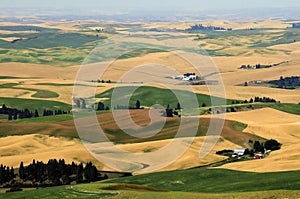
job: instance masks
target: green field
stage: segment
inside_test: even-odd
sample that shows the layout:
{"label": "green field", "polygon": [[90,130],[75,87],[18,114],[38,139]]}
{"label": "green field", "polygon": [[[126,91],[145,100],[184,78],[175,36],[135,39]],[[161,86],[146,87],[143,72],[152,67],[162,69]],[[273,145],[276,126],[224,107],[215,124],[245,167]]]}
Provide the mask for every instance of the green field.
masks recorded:
{"label": "green field", "polygon": [[[37,83],[36,85],[52,86],[74,86],[74,84],[70,83],[71,84],[66,84],[52,83]],[[77,83],[76,85],[78,85]]]}
{"label": "green field", "polygon": [[268,103],[267,105],[268,107],[273,108],[280,111],[286,112],[292,114],[300,115],[300,106],[299,104],[283,103]]}
{"label": "green field", "polygon": [[42,198],[49,199],[73,198],[84,199],[92,199],[96,198],[99,199],[106,198],[110,196],[114,196],[118,194],[117,192],[113,191],[106,191],[99,189],[104,186],[100,184],[99,183],[96,187],[95,184],[90,183],[92,184],[84,184],[72,186],[63,186],[44,188],[19,192],[12,193],[8,193],[0,194],[0,198],[11,199],[30,198],[34,199],[38,199]]}
{"label": "green field", "polygon": [[[141,106],[151,107],[156,104],[159,104],[165,107],[169,104],[171,108],[175,108],[179,100],[178,100],[176,96],[171,90],[158,88],[155,87],[143,86],[141,87],[136,87],[137,88],[132,96],[129,96],[127,91],[128,91],[135,87],[119,87],[106,91],[103,93],[96,95],[96,98],[106,98],[111,99],[112,94],[113,92],[125,94],[121,97],[117,99],[114,105],[117,105],[118,101],[122,101],[126,100],[130,97],[130,103],[129,105],[134,107],[137,100],[141,101]],[[191,101],[190,99],[196,96],[198,101],[198,106],[192,107],[187,107],[190,108],[197,108],[204,103],[208,106],[211,106],[211,98],[219,103],[219,105],[224,105],[223,100],[220,98],[202,94],[195,94],[188,91],[176,90],[180,99],[184,99],[185,104],[190,105]],[[111,103],[110,99],[104,103],[108,105],[112,104]],[[231,100],[224,100],[224,102],[230,104],[231,104]],[[182,104],[181,106],[184,108],[187,108]],[[126,105],[124,104],[119,104],[120,105]]]}
{"label": "green field", "polygon": [[[147,199],[160,198],[192,199],[201,198],[211,199],[220,198],[236,198],[240,199],[249,198],[299,198],[300,194],[299,187],[299,181],[297,177],[299,171],[294,172],[266,173],[261,174],[242,172],[237,172],[221,169],[213,169],[201,168],[182,171],[167,172],[150,174],[124,178],[113,180],[107,183],[96,183],[72,185],[44,188],[29,190],[25,190],[21,192],[7,193],[0,194],[0,198],[10,199],[29,198],[43,198],[47,199],[76,198],[88,199],[100,198],[112,198],[116,199],[123,198],[143,198]],[[5,188],[0,191],[4,192]],[[291,177],[291,181],[287,180]],[[134,184],[126,184],[128,183],[136,183]]]}
{"label": "green field", "polygon": [[30,88],[23,88],[15,87],[21,84],[19,83],[6,83],[4,84],[0,84],[0,89],[15,89],[19,90],[18,89],[30,91],[36,91],[36,93],[32,95],[32,97],[41,98],[55,98],[60,97],[58,96],[60,95],[55,92],[46,90],[42,90]]}
{"label": "green field", "polygon": [[[41,122],[46,123],[59,122],[73,120],[73,114],[64,114],[60,115],[56,115],[43,117],[33,118],[29,118],[14,120],[11,122],[24,123],[32,123]],[[109,111],[96,111],[96,114],[99,115],[111,112]],[[7,116],[3,117],[6,119],[7,119]]]}
{"label": "green field", "polygon": [[245,129],[246,129],[248,125],[240,122],[233,122],[232,126],[233,128],[234,129],[241,132]]}
{"label": "green field", "polygon": [[[252,52],[248,53],[250,52],[246,49],[253,50],[257,54],[265,55],[270,54],[275,54],[278,52],[282,52],[288,54],[291,52],[284,50],[278,50],[265,48],[275,45],[282,44],[289,44],[300,40],[299,30],[295,29],[278,29],[264,28],[255,29],[249,30],[248,29],[227,31],[209,31],[205,30],[191,31],[192,34],[198,34],[195,40],[206,41],[200,46],[207,51],[210,56],[239,56],[243,55],[248,56],[252,54]],[[234,52],[227,49],[233,47],[244,47],[244,49]],[[214,49],[206,48],[207,44],[211,44],[215,45]],[[274,32],[266,32],[270,30],[275,30],[282,31],[282,33]],[[246,41],[244,40],[246,37]]]}
{"label": "green field", "polygon": [[33,93],[32,97],[39,98],[56,98],[60,96],[56,93],[56,92],[44,90],[39,90],[34,94]]}
{"label": "green field", "polygon": [[10,98],[0,97],[0,105],[5,104],[7,107],[20,109],[24,109],[26,108],[32,111],[33,111],[36,109],[38,109],[39,113],[42,113],[43,109],[57,110],[61,109],[62,110],[71,110],[71,105],[65,103],[54,101],[42,100],[28,99],[14,98]]}
{"label": "green field", "polygon": [[18,25],[20,26],[0,26],[0,30],[13,31],[38,31],[36,30],[41,31],[56,31],[60,29],[50,28],[44,28],[44,27],[25,25],[27,26],[23,25],[25,26]]}
{"label": "green field", "polygon": [[282,190],[300,190],[300,171],[275,172],[273,173],[257,173],[237,171],[223,169],[201,168],[195,168],[197,169],[181,170],[164,172],[154,173],[123,178],[110,181],[109,182],[117,183],[134,184],[143,185],[170,191],[200,192],[211,193],[223,193],[244,192]]}
{"label": "green field", "polygon": [[[30,26],[0,26],[0,30],[19,31],[6,34],[0,34],[0,37],[7,38],[7,37],[22,38],[22,39],[13,42],[2,40],[0,40],[0,62],[13,62],[32,63],[47,64],[59,66],[67,66],[81,63],[93,48],[100,42],[107,38],[100,35],[97,36],[96,32],[81,33],[79,32],[63,32],[58,29],[53,29]],[[28,32],[21,32],[26,31]]]}

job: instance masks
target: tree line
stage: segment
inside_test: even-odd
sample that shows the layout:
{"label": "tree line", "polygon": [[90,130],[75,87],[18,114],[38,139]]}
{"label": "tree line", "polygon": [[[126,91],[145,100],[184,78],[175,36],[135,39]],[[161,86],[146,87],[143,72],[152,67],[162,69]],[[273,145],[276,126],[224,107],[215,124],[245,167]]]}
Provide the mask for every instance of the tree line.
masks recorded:
{"label": "tree line", "polygon": [[96,167],[91,163],[93,162],[88,162],[85,166],[81,163],[77,164],[73,162],[70,164],[66,164],[64,159],[50,159],[46,164],[41,161],[34,161],[25,167],[23,162],[20,163],[19,169],[17,175],[13,169],[6,166],[0,165],[0,185],[3,187],[41,187],[52,186],[65,185],[73,183],[87,183],[106,179],[109,177],[105,174],[100,174]]}
{"label": "tree line", "polygon": [[[8,115],[8,120],[13,120],[29,118],[34,118],[39,117],[41,116],[36,108],[34,112],[33,112],[26,108],[24,110],[20,110],[16,108],[9,108],[4,103],[0,109],[0,114],[7,115]],[[48,116],[55,115],[68,114],[69,112],[70,111],[60,110],[54,110],[44,109],[43,112],[42,116]]]}
{"label": "tree line", "polygon": [[290,89],[294,89],[300,86],[300,76],[296,76],[286,77],[281,76],[279,80],[274,80],[267,82],[274,85],[278,88]]}
{"label": "tree line", "polygon": [[264,142],[260,142],[256,140],[256,141],[249,140],[249,143],[252,143],[253,145],[251,150],[249,152],[251,157],[252,155],[253,157],[254,153],[260,153],[264,154],[267,150],[273,151],[278,150],[281,148],[281,145],[277,140],[271,139]]}
{"label": "tree line", "polygon": [[226,28],[228,29],[221,27],[215,26],[209,25],[211,26],[205,26],[201,24],[196,24],[192,26],[189,28],[185,30],[187,31],[191,31],[204,30],[208,30],[212,31],[219,30],[232,30],[232,28]]}
{"label": "tree line", "polygon": [[119,104],[114,107],[115,110],[123,110],[126,109],[124,110],[132,109],[130,110],[139,109],[144,109],[144,107],[141,107],[141,103],[140,100],[137,100],[135,104],[135,106],[133,106],[119,105]]}
{"label": "tree line", "polygon": [[96,80],[92,80],[93,83],[97,82],[98,83],[112,83],[111,80],[102,80],[98,79]]}

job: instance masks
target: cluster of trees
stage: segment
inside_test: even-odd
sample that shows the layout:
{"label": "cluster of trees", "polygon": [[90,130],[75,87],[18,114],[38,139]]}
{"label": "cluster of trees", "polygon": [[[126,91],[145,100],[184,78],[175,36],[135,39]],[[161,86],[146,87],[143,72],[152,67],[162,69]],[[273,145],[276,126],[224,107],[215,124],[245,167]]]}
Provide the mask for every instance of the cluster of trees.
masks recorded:
{"label": "cluster of trees", "polygon": [[112,83],[111,80],[103,80],[97,79],[99,80],[92,80],[93,84],[94,82],[101,83]]}
{"label": "cluster of trees", "polygon": [[274,85],[278,88],[291,89],[295,89],[295,88],[300,86],[300,76],[296,76],[286,77],[281,76],[279,80],[274,80],[267,82]]}
{"label": "cluster of trees", "polygon": [[121,110],[124,109],[122,110],[127,109],[125,110],[132,109],[143,109],[143,107],[141,107],[141,103],[138,99],[135,104],[135,106],[129,106],[121,105],[117,105],[113,108],[116,110]]}
{"label": "cluster of trees", "polygon": [[201,24],[196,24],[187,29],[185,30],[190,31],[205,30],[214,30],[212,31],[217,30],[232,30],[232,28],[227,28],[227,29],[222,27],[214,26],[209,25],[211,26],[205,26]]}
{"label": "cluster of trees", "polygon": [[86,109],[87,108],[86,101],[84,98],[77,98],[73,97],[73,101],[75,105],[77,108]]}
{"label": "cluster of trees", "polygon": [[17,187],[50,186],[64,185],[72,183],[79,183],[92,182],[107,179],[108,177],[106,174],[102,175],[98,172],[97,168],[90,162],[85,165],[85,167],[82,163],[78,164],[73,162],[70,164],[66,164],[64,159],[60,159],[58,160],[54,159],[50,159],[47,164],[42,162],[33,160],[33,162],[29,165],[25,167],[22,161],[19,168],[18,175],[14,174],[14,169],[1,165],[0,170],[0,184],[5,187]]}
{"label": "cluster of trees", "polygon": [[109,110],[109,108],[107,105],[106,108],[103,102],[99,102],[97,105],[96,111],[97,110],[98,111]]}
{"label": "cluster of trees", "polygon": [[249,103],[257,102],[270,103],[276,103],[277,101],[275,99],[267,97],[256,97],[253,99],[252,97],[249,101]]}
{"label": "cluster of trees", "polygon": [[[257,141],[249,140],[250,145],[252,145],[252,149],[246,149],[244,155],[248,155],[251,157],[253,157],[255,153],[260,153],[265,154],[268,150],[273,151],[278,150],[281,148],[281,144],[277,141],[273,139],[271,139],[264,142],[260,142],[256,140]],[[216,154],[221,155],[228,156],[230,157],[234,152],[233,150],[224,149],[224,150],[217,151]]]}
{"label": "cluster of trees", "polygon": [[265,68],[269,68],[273,66],[276,66],[276,64],[272,65],[263,65],[261,64],[251,65],[247,64],[249,65],[243,65],[239,68],[242,69],[258,69]]}
{"label": "cluster of trees", "polygon": [[274,103],[278,102],[274,99],[269,97],[253,97],[255,98],[251,98],[248,100],[240,101],[242,100],[232,100],[232,102],[230,103],[235,104],[244,104],[257,102],[270,103]]}
{"label": "cluster of trees", "polygon": [[255,152],[258,153],[264,153],[268,150],[275,151],[275,150],[279,150],[281,147],[281,145],[277,140],[271,139],[269,140],[268,140],[264,142],[255,141],[249,140],[250,141],[248,142],[253,144],[253,148],[254,149],[250,150],[250,155],[252,155],[253,156]]}
{"label": "cluster of trees", "polygon": [[[0,114],[8,115],[8,120],[14,120],[18,119],[31,118],[38,117],[40,116],[38,111],[36,108],[34,112],[33,112],[28,109],[21,110],[14,108],[9,108],[4,104],[3,104],[1,109],[0,107]],[[43,114],[43,116],[58,115],[63,114],[67,114],[70,112],[68,111],[63,110],[59,110],[51,111],[53,110],[44,109]]]}
{"label": "cluster of trees", "polygon": [[164,116],[169,117],[173,117],[173,115],[176,115],[180,117],[181,115],[179,113],[180,110],[182,110],[182,108],[179,102],[178,102],[174,111],[173,111],[172,107],[171,109],[169,104],[168,104],[165,110],[165,112]]}
{"label": "cluster of trees", "polygon": [[14,172],[14,168],[12,167],[10,168],[6,166],[1,164],[0,167],[0,184],[8,183],[9,182],[15,178],[16,176]]}
{"label": "cluster of trees", "polygon": [[[58,110],[53,110],[55,111],[51,110],[45,109],[43,111],[43,116],[48,116],[57,115],[68,114],[69,112],[70,111]],[[34,117],[39,117],[38,114],[37,110],[36,109],[35,114],[36,116]]]}

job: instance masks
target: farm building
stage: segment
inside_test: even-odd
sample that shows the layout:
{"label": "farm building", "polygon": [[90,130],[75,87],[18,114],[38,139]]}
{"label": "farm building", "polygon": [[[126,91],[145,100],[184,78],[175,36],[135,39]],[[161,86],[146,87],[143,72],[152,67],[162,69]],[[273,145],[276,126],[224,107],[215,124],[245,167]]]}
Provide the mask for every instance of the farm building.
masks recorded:
{"label": "farm building", "polygon": [[233,153],[232,157],[239,157],[245,155],[245,153],[247,149],[245,148],[236,148]]}
{"label": "farm building", "polygon": [[169,78],[181,80],[185,81],[198,80],[201,78],[194,73],[184,73],[186,74],[176,76],[172,76]]}
{"label": "farm building", "polygon": [[254,159],[262,159],[264,156],[261,154],[255,154],[254,157]]}

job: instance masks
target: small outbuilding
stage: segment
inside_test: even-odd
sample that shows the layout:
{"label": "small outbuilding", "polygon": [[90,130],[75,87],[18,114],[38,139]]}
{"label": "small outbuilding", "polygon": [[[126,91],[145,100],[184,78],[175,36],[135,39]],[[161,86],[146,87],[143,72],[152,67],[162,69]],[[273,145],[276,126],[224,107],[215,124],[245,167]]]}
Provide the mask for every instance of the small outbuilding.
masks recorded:
{"label": "small outbuilding", "polygon": [[263,157],[263,155],[261,154],[255,154],[254,157],[254,159],[262,159]]}

